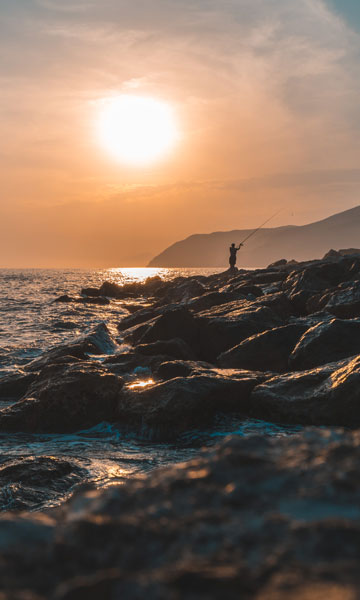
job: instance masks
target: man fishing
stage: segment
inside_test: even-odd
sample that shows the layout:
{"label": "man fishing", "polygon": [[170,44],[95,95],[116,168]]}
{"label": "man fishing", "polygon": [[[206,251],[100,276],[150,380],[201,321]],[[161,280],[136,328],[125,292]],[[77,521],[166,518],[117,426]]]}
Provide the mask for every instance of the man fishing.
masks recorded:
{"label": "man fishing", "polygon": [[265,226],[269,222],[281,212],[283,211],[281,209],[269,218],[257,228],[250,233],[239,245],[237,248],[233,242],[229,248],[230,252],[229,263],[230,267],[230,271],[236,270],[236,266],[235,268],[237,257],[237,253],[239,250],[245,243],[247,241]]}
{"label": "man fishing", "polygon": [[230,269],[235,269],[236,262],[237,258],[237,253],[239,249],[243,246],[243,243],[240,243],[238,247],[235,246],[235,243],[232,243],[229,249],[230,250],[230,254],[229,261]]}

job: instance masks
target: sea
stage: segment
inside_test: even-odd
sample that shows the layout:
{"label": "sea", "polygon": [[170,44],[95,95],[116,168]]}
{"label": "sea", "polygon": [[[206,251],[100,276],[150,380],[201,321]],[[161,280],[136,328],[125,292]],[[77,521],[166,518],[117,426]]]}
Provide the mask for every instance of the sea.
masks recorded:
{"label": "sea", "polygon": [[[230,433],[240,436],[258,435],[275,436],[294,435],[300,428],[219,415],[211,429],[192,430],[182,435],[172,443],[153,442],[138,435],[122,431],[121,424],[99,423],[96,427],[71,434],[46,434],[0,433],[0,510],[26,510],[35,511],[55,507],[64,502],[83,484],[91,484],[100,487],[123,483],[130,478],[149,473],[156,468],[186,460],[195,456],[203,446],[211,446]],[[78,295],[83,287],[98,287],[105,281],[111,281],[120,285],[158,275],[166,281],[179,276],[208,275],[221,271],[217,269],[113,268],[108,269],[0,269],[0,379],[12,373],[21,372],[25,365],[49,349],[71,341],[78,336],[91,331],[98,323],[105,323],[121,347],[123,341],[117,328],[119,321],[129,314],[122,301],[112,300],[109,306],[79,304],[53,303],[62,294]],[[63,479],[51,466],[60,461],[65,466]],[[38,464],[39,473],[46,473],[34,479]],[[0,400],[0,409],[6,405]],[[103,360],[101,356],[92,358]]]}

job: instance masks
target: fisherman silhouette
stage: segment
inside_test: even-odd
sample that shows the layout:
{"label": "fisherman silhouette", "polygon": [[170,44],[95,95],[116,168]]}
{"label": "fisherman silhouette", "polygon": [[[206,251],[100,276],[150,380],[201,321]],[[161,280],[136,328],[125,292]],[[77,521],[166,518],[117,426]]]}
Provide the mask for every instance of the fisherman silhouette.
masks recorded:
{"label": "fisherman silhouette", "polygon": [[232,243],[229,249],[230,251],[229,263],[230,267],[231,270],[235,270],[235,268],[237,257],[237,253],[238,251],[243,245],[241,242],[237,248],[235,245],[235,243]]}

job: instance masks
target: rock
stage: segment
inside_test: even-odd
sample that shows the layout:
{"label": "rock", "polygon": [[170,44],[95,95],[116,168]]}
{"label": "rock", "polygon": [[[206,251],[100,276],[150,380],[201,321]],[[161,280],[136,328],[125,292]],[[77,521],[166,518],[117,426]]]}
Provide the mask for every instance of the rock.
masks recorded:
{"label": "rock", "polygon": [[147,344],[141,344],[136,347],[136,351],[141,354],[148,356],[165,355],[176,359],[187,360],[195,360],[196,356],[190,347],[181,338],[175,338],[168,340],[159,340],[155,342]]}
{"label": "rock", "polygon": [[208,363],[202,362],[196,361],[198,362],[187,360],[178,360],[174,361],[169,361],[163,362],[159,365],[155,371],[155,375],[157,379],[167,380],[172,379],[178,377],[184,377],[195,374],[200,375],[204,373],[204,369],[207,371],[213,367]]}
{"label": "rock", "polygon": [[324,309],[337,317],[346,319],[349,318],[360,317],[360,281],[355,281],[352,286],[341,289],[332,293],[326,303]]}
{"label": "rock", "polygon": [[213,308],[207,311],[200,312],[201,321],[199,321],[200,333],[200,350],[199,355],[201,359],[210,362],[214,362],[219,355],[229,349],[237,345],[246,339],[256,334],[284,324],[283,320],[274,313],[270,308],[261,306],[256,307],[250,306],[240,307],[236,302],[231,304]]}
{"label": "rock", "polygon": [[72,342],[58,346],[44,353],[43,355],[27,364],[25,368],[28,371],[36,371],[64,356],[72,357],[83,360],[87,358],[89,354],[100,355],[114,352],[117,347],[117,344],[104,323],[100,323],[90,334],[79,336]]}
{"label": "rock", "polygon": [[360,356],[320,367],[311,370],[277,376],[269,379],[255,388],[252,394],[251,410],[253,415],[266,420],[302,424],[360,426]]}
{"label": "rock", "polygon": [[140,338],[141,344],[146,344],[162,340],[170,340],[175,338],[179,338],[186,342],[193,349],[199,346],[199,328],[197,319],[185,308],[179,308],[172,310],[168,310],[160,317],[150,325]]}
{"label": "rock", "polygon": [[179,278],[168,285],[165,289],[165,295],[162,295],[162,302],[167,304],[176,302],[177,303],[187,303],[192,299],[201,296],[206,292],[206,288],[201,283],[195,279],[190,277],[183,278]]}
{"label": "rock", "polygon": [[360,353],[360,320],[349,320],[331,319],[331,320],[317,324],[307,330],[293,350],[289,360],[290,367],[295,370],[304,370],[309,369],[356,355]]}
{"label": "rock", "polygon": [[299,324],[295,323],[269,330],[251,337],[245,340],[233,348],[222,354],[218,358],[218,363],[221,367],[246,369],[262,371],[271,371],[284,372],[289,370],[288,360],[290,355],[302,334],[307,330],[306,324]]}
{"label": "rock", "polygon": [[341,255],[339,252],[333,249],[331,249],[324,255],[323,260],[330,259],[338,259]]}
{"label": "rock", "polygon": [[191,300],[186,304],[187,308],[196,313],[202,311],[206,310],[212,307],[231,302],[235,300],[245,300],[246,296],[242,293],[235,292],[215,291],[211,291]]}
{"label": "rock", "polygon": [[69,432],[87,428],[103,421],[113,421],[115,417],[117,404],[123,384],[122,379],[110,373],[101,365],[66,365],[55,374],[51,372],[47,378],[43,378],[29,387],[26,398],[0,411],[0,431],[39,432]]}
{"label": "rock", "polygon": [[37,376],[35,373],[25,373],[20,371],[19,373],[13,374],[8,375],[0,379],[0,400],[2,401],[17,400],[21,398],[32,383],[36,380]]}
{"label": "rock", "polygon": [[118,404],[118,417],[121,424],[140,429],[144,432],[148,431],[151,437],[159,437],[163,439],[175,439],[178,434],[189,429],[209,425],[217,413],[249,411],[250,394],[255,385],[264,379],[264,374],[242,371],[200,368],[199,364],[193,374],[185,365],[181,365],[184,369],[185,375],[179,377],[179,371],[175,372],[175,378],[143,387],[125,388]]}
{"label": "rock", "polygon": [[272,263],[266,268],[271,269],[272,269],[276,267],[281,267],[287,265],[287,260],[285,259],[281,259]]}
{"label": "rock", "polygon": [[78,493],[60,510],[49,514],[3,515],[0,521],[1,558],[0,573],[5,598],[30,598],[34,595],[55,600],[108,599],[192,600],[196,599],[257,600],[348,600],[357,598],[359,589],[360,527],[358,464],[360,460],[359,432],[311,429],[294,436],[271,438],[267,436],[232,437],[205,451],[191,461],[153,472],[149,477],[130,480],[124,485]]}
{"label": "rock", "polygon": [[56,502],[67,494],[86,477],[86,470],[67,460],[50,456],[33,457],[29,456],[9,460],[0,466],[0,505],[3,510],[30,510],[37,507],[45,497],[48,503],[51,501]]}

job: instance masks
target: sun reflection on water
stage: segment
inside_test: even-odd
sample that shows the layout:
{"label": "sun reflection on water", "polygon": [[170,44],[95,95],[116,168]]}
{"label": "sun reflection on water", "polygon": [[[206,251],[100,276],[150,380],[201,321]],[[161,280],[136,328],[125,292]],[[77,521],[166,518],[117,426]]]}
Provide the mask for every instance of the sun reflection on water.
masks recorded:
{"label": "sun reflection on water", "polygon": [[170,269],[162,268],[135,267],[133,268],[110,268],[106,270],[110,276],[112,281],[119,283],[136,282],[143,282],[147,279],[157,276],[161,277],[161,279],[168,279],[170,274]]}

